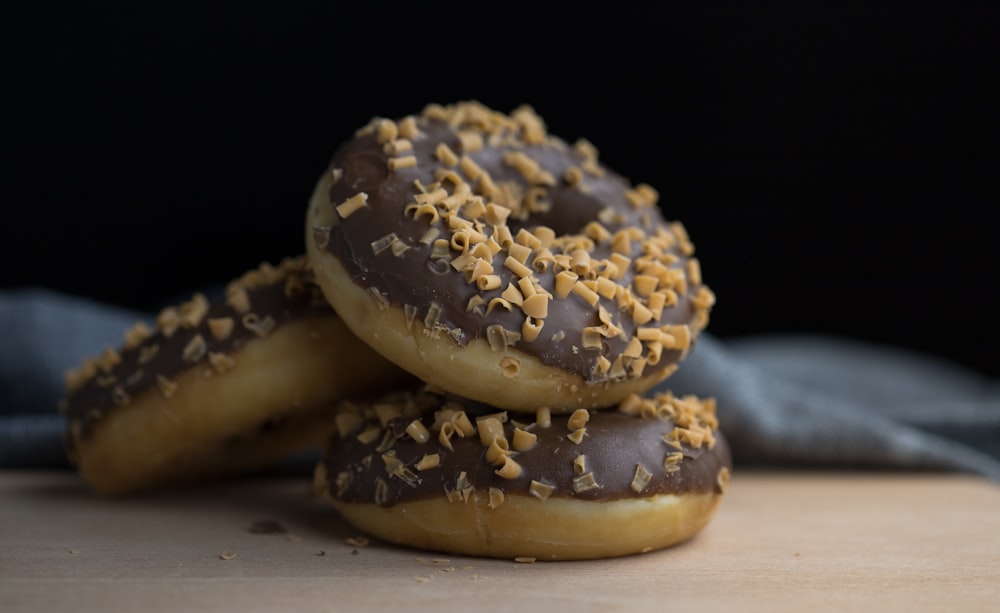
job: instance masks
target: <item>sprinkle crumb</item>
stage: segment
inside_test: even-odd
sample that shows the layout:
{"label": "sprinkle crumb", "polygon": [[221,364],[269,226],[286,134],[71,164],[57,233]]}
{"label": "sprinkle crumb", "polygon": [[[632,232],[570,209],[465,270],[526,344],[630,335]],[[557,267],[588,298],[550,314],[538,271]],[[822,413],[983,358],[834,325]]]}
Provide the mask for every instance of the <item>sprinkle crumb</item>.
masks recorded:
{"label": "sprinkle crumb", "polygon": [[364,547],[369,544],[369,540],[361,535],[357,537],[350,537],[346,539],[346,543],[354,547]]}
{"label": "sprinkle crumb", "polygon": [[231,560],[235,559],[238,555],[236,553],[224,551],[219,556],[220,559],[228,561]]}
{"label": "sprinkle crumb", "polygon": [[448,573],[456,571],[455,567],[451,566],[447,566],[439,569],[439,572],[444,573]]}
{"label": "sprinkle crumb", "polygon": [[326,551],[324,550],[320,550],[316,555],[320,557],[322,557],[326,555]]}
{"label": "sprinkle crumb", "polygon": [[435,564],[446,564],[450,562],[450,560],[446,558],[435,558],[431,561]]}
{"label": "sprinkle crumb", "polygon": [[430,581],[430,577],[426,576],[414,576],[413,578],[416,582],[421,583],[426,583]]}
{"label": "sprinkle crumb", "polygon": [[527,556],[520,556],[514,558],[514,562],[522,564],[531,564],[536,562],[536,558]]}
{"label": "sprinkle crumb", "polygon": [[72,548],[68,550],[69,553],[73,555],[76,555],[80,553],[80,550],[75,548]]}

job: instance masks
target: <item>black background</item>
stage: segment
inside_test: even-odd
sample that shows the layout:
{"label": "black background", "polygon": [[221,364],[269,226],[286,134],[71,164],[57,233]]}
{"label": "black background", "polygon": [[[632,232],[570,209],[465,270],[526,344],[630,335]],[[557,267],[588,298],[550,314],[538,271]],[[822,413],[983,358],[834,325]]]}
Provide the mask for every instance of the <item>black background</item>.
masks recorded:
{"label": "black background", "polygon": [[755,8],[653,9],[614,4],[458,5],[431,2],[404,9],[388,3],[209,7],[136,3],[90,7],[37,4],[31,13],[7,13],[5,29],[2,250],[4,287],[41,286],[131,307],[153,310],[204,285],[222,282],[262,262],[302,252],[306,199],[336,145],[375,115],[395,117],[416,112],[428,103],[475,99],[506,112],[525,102],[535,107],[554,135],[592,140],[606,163],[633,180],[657,186],[666,217],[684,221],[697,247],[706,280],[719,296],[709,330],[722,337],[781,332],[834,334],[929,352],[997,376],[1000,339],[997,234],[1000,163],[996,141],[1000,10],[997,3],[908,3],[889,8]]}

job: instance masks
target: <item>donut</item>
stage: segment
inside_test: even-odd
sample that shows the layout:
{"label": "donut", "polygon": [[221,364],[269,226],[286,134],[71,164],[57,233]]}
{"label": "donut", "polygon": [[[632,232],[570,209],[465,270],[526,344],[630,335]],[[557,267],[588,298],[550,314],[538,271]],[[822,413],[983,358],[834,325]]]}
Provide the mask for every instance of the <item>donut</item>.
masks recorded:
{"label": "donut", "polygon": [[431,390],[401,390],[367,402],[343,402],[338,408],[338,427],[314,473],[315,491],[357,529],[387,542],[425,550],[482,557],[564,560],[607,558],[654,551],[686,541],[701,531],[714,516],[729,482],[732,463],[729,448],[718,427],[714,400],[663,392],[643,397],[631,394],[617,406],[602,410],[577,409],[566,415],[541,409],[532,417]]}
{"label": "donut", "polygon": [[716,296],[703,280],[692,242],[681,222],[667,222],[658,206],[658,192],[647,184],[634,185],[599,162],[596,147],[582,139],[572,145],[550,134],[532,107],[522,106],[507,116],[474,101],[445,106],[433,104],[399,121],[376,117],[336,149],[327,171],[317,181],[306,214],[306,250],[323,293],[351,329],[378,352],[422,380],[463,397],[526,413],[544,405],[556,412],[611,406],[632,394],[642,394],[675,371],[705,327]]}
{"label": "donut", "polygon": [[123,346],[106,350],[66,373],[66,394],[60,404],[66,419],[66,449],[68,458],[95,492],[121,494],[162,486],[194,482],[259,469],[313,447],[317,453],[333,425],[333,405],[345,398],[412,383],[412,377],[363,344],[333,311],[314,282],[304,254],[273,265],[266,262],[229,283],[220,299],[211,302],[203,293],[195,293],[189,301],[163,309],[155,319],[155,328],[141,321],[126,332]]}

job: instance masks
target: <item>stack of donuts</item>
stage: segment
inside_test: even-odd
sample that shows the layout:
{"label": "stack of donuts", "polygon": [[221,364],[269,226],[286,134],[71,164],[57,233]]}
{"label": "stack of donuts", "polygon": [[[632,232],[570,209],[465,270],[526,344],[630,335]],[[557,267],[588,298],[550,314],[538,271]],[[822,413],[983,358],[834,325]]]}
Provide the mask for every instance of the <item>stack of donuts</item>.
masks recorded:
{"label": "stack of donuts", "polygon": [[125,342],[67,374],[66,416],[68,453],[87,482],[98,492],[115,494],[250,471],[312,446],[322,450],[314,475],[314,487],[355,527],[387,542],[446,553],[545,560],[605,558],[655,550],[688,540],[713,518],[729,480],[732,459],[717,422],[714,399],[674,395],[664,382],[695,347],[716,298],[701,276],[693,244],[681,223],[664,219],[654,187],[632,183],[599,162],[596,147],[583,140],[570,144],[548,133],[542,119],[527,105],[506,115],[473,101],[444,106],[434,104],[399,120],[376,117],[337,149],[306,210],[304,254],[245,273],[227,286],[224,298],[213,303],[201,295],[159,314],[154,327],[141,324],[126,333]]}

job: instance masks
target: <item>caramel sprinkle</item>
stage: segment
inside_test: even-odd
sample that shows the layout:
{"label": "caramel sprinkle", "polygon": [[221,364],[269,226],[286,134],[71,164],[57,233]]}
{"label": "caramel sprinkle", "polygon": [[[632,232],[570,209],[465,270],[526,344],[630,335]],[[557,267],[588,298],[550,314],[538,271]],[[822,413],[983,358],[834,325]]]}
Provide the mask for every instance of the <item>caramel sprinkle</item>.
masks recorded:
{"label": "caramel sprinkle", "polygon": [[437,452],[433,454],[426,454],[416,463],[415,468],[421,471],[427,470],[440,466],[440,456]]}
{"label": "caramel sprinkle", "polygon": [[630,486],[635,492],[640,493],[645,489],[652,479],[653,474],[641,464],[636,464],[635,473],[631,482]]}
{"label": "caramel sprinkle", "polygon": [[567,421],[567,427],[571,430],[576,430],[584,427],[589,420],[590,414],[588,410],[584,409],[576,409],[570,416]]}
{"label": "caramel sprinkle", "polygon": [[200,334],[196,334],[183,349],[182,357],[185,362],[196,362],[201,360],[205,355],[207,351],[207,344],[204,338]]}
{"label": "caramel sprinkle", "polygon": [[509,456],[505,456],[503,464],[500,468],[496,470],[496,474],[506,479],[515,479],[521,476],[522,469],[518,463]]}
{"label": "caramel sprinkle", "polygon": [[592,472],[588,472],[573,479],[573,488],[574,492],[582,492],[597,489],[600,487],[597,483]]}
{"label": "caramel sprinkle", "polygon": [[172,397],[176,391],[178,384],[161,375],[157,375],[156,380],[157,386],[164,397],[168,399]]}
{"label": "caramel sprinkle", "polygon": [[218,374],[224,374],[233,368],[236,363],[234,358],[228,354],[216,352],[208,352],[208,360],[214,372]]}
{"label": "caramel sprinkle", "polygon": [[153,360],[159,352],[160,345],[155,343],[150,345],[138,346],[138,352],[137,363],[141,365],[149,362]]}
{"label": "caramel sprinkle", "polygon": [[414,420],[407,426],[406,431],[414,440],[421,443],[426,442],[430,439],[430,434],[427,429],[419,420]]}
{"label": "caramel sprinkle", "polygon": [[537,443],[537,435],[520,428],[515,428],[513,436],[512,446],[515,451],[526,451],[532,448]]}
{"label": "caramel sprinkle", "polygon": [[504,491],[498,488],[490,487],[488,493],[488,505],[490,509],[496,509],[503,505],[505,498]]}
{"label": "caramel sprinkle", "polygon": [[532,480],[528,490],[530,494],[539,500],[544,502],[546,500],[551,496],[555,489],[554,485],[547,484],[536,480]]}
{"label": "caramel sprinkle", "polygon": [[235,320],[231,317],[223,317],[217,318],[209,319],[207,323],[211,334],[215,339],[224,340],[232,334],[235,324]]}
{"label": "caramel sprinkle", "polygon": [[274,328],[276,324],[271,315],[265,315],[263,318],[253,312],[244,314],[241,320],[243,326],[254,333],[259,337],[267,336]]}
{"label": "caramel sprinkle", "polygon": [[152,335],[152,331],[145,322],[138,322],[125,333],[125,342],[124,349],[133,349],[137,347]]}

